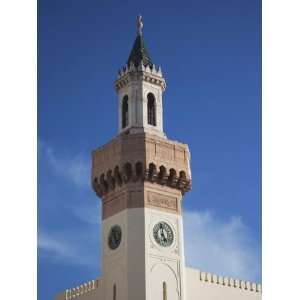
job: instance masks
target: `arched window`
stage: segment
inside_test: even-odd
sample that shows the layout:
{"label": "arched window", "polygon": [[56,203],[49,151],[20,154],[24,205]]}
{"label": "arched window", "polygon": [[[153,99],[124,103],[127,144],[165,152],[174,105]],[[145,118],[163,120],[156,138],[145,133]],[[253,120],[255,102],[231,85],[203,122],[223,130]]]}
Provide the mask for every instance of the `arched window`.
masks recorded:
{"label": "arched window", "polygon": [[128,97],[126,94],[123,98],[122,103],[122,128],[124,128],[128,126]]}
{"label": "arched window", "polygon": [[113,300],[114,300],[118,299],[115,297],[117,297],[116,284],[114,284],[113,287]]}
{"label": "arched window", "polygon": [[166,282],[163,282],[163,300],[167,300],[167,287]]}
{"label": "arched window", "polygon": [[147,96],[148,102],[147,100],[148,117],[148,124],[155,126],[156,126],[156,111],[155,98],[153,94],[151,93],[150,92]]}

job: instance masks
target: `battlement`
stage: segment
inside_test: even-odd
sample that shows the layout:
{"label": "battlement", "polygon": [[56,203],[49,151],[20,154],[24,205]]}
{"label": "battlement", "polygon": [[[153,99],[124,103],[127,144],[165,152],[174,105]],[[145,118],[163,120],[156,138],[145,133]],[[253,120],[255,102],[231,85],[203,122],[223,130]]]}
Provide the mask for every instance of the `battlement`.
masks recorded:
{"label": "battlement", "polygon": [[130,72],[134,72],[143,71],[154,75],[160,77],[162,77],[162,73],[161,66],[156,66],[154,63],[152,67],[151,67],[148,65],[144,66],[144,65],[145,64],[141,63],[137,66],[136,66],[132,63],[129,65],[127,64],[124,66],[119,70],[118,71],[118,79]]}
{"label": "battlement", "polygon": [[93,188],[99,197],[101,197],[109,192],[130,182],[147,181],[180,190],[183,194],[191,189],[191,173],[189,164],[190,156],[189,150],[187,145],[169,140],[160,138],[147,134],[136,134],[134,135],[124,135],[120,136],[104,146],[93,151],[92,156],[93,161],[92,182]]}
{"label": "battlement", "polygon": [[60,299],[64,300],[68,300],[76,298],[78,298],[81,296],[89,294],[93,292],[100,287],[101,280],[99,277],[98,279],[92,280],[84,283],[78,286],[73,288],[67,289],[57,297],[57,300],[61,300]]}
{"label": "battlement", "polygon": [[148,65],[144,66],[142,62],[137,66],[133,65],[135,64],[126,65],[119,70],[118,73],[118,77],[115,83],[116,90],[118,90],[129,83],[129,79],[133,77],[131,76],[136,76],[136,74],[142,75],[144,81],[152,83],[158,85],[164,90],[166,89],[166,83],[163,77],[161,66],[157,66],[153,64],[152,68]]}
{"label": "battlement", "polygon": [[246,281],[218,275],[189,268],[187,268],[198,273],[200,281],[204,282],[209,284],[209,283],[221,285],[228,287],[233,288],[244,290],[256,293],[261,293],[261,284],[256,283],[248,281]]}

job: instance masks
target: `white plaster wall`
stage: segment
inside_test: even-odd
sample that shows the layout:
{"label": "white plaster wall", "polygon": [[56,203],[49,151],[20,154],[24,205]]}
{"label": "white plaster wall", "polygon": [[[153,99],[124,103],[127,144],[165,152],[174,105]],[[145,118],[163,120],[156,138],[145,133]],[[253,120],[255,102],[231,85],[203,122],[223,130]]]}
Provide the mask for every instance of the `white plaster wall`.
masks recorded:
{"label": "white plaster wall", "polygon": [[[144,208],[138,208],[136,209],[127,209],[103,221],[103,243],[103,271],[104,293],[104,299],[109,300],[113,299],[113,285],[116,284],[117,288],[117,299],[127,300],[132,300],[145,299],[145,257],[144,226]],[[122,238],[121,243],[117,249],[111,250],[108,245],[108,236],[111,227],[117,224],[122,228]]]}
{"label": "white plaster wall", "polygon": [[213,283],[209,281],[200,280],[200,271],[195,269],[190,268],[186,268],[186,283],[187,299],[190,300],[243,300],[261,300],[261,294],[260,292],[242,289],[238,287],[228,286],[222,285],[224,284]]}
{"label": "white plaster wall", "polygon": [[[145,231],[146,251],[146,274],[147,300],[156,300],[163,299],[163,282],[166,282],[168,299],[177,300],[186,300],[183,287],[184,281],[184,272],[183,241],[182,218],[180,215],[164,212],[158,210],[146,208],[145,213],[146,233]],[[174,243],[169,247],[162,247],[157,244],[153,237],[153,229],[154,225],[161,221],[167,222],[171,227],[174,233]]]}
{"label": "white plaster wall", "polygon": [[176,274],[171,266],[167,263],[158,263],[153,265],[152,269],[150,271],[150,298],[148,299],[155,300],[163,300],[163,282],[166,282],[167,292],[167,299],[177,300],[181,298],[179,298],[179,287],[177,278]]}
{"label": "white plaster wall", "polygon": [[[119,133],[128,130],[130,127],[130,132],[134,133],[147,132],[162,136],[166,136],[163,132],[163,118],[162,91],[162,87],[150,83],[145,81],[137,80],[132,80],[125,86],[121,88],[118,92],[118,97],[119,107],[118,111],[119,129]],[[147,96],[150,92],[154,94],[156,102],[156,126],[148,125],[147,106]],[[128,95],[129,101],[128,100],[129,108],[129,116],[128,125],[126,128],[122,128],[122,100],[125,95]]]}
{"label": "white plaster wall", "polygon": [[[145,208],[135,208],[125,210],[103,221],[103,266],[104,300],[112,300],[113,285],[117,284],[117,290],[118,300],[158,300],[162,299],[162,291],[163,281],[167,283],[168,299],[177,300],[185,300],[183,285],[184,281],[184,273],[183,242],[182,217],[176,214],[168,213],[153,209]],[[171,246],[165,248],[158,245],[153,237],[153,226],[160,221],[166,222],[172,227],[174,234],[174,241]],[[108,248],[108,235],[111,227],[117,224],[122,228],[122,240],[120,245],[115,251]]]}
{"label": "white plaster wall", "polygon": [[[261,285],[246,283],[240,280],[236,283],[224,277],[202,272],[196,269],[186,268],[184,262],[182,216],[148,208],[135,208],[125,210],[103,221],[103,275],[93,290],[81,295],[75,286],[74,292],[67,297],[65,292],[58,295],[56,300],[113,300],[113,284],[117,285],[117,300],[163,300],[163,282],[167,282],[167,300],[261,300]],[[168,248],[160,247],[153,238],[153,226],[160,221],[165,221],[172,227],[174,234],[174,243]],[[122,228],[122,240],[120,246],[115,250],[110,250],[108,246],[108,234],[111,227],[117,224]]]}
{"label": "white plaster wall", "polygon": [[[138,101],[137,101],[139,97],[138,93],[139,89],[137,82],[132,81],[127,85],[119,90],[118,97],[118,104],[119,102],[118,109],[118,116],[119,132],[126,130],[132,126],[142,126],[141,118],[139,118],[140,113],[139,112],[140,108],[136,107],[138,103]],[[124,128],[122,128],[122,102],[125,95],[129,96],[128,97],[128,104],[129,108],[128,113],[128,126]]]}

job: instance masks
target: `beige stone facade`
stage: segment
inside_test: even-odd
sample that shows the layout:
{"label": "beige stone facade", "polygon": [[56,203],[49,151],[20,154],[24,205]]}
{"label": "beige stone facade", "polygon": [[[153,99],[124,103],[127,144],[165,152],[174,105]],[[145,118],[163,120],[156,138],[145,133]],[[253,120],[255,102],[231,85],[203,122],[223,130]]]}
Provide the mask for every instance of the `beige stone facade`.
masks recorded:
{"label": "beige stone facade", "polygon": [[[186,282],[187,300],[197,300],[201,299],[210,300],[261,300],[262,297],[261,292],[261,285],[256,283],[220,276],[214,274],[203,272],[199,270],[190,268],[185,268]],[[101,278],[100,278],[73,288],[69,289],[58,295],[57,300],[68,300],[72,299],[81,300],[95,300],[104,299],[102,295],[103,288]],[[161,289],[159,290],[162,296]],[[163,299],[161,297],[157,299]]]}
{"label": "beige stone facade", "polygon": [[82,300],[240,300],[261,300],[261,287],[257,284],[201,272],[185,266],[182,208],[183,195],[191,189],[192,179],[190,165],[190,154],[188,145],[167,139],[163,129],[163,116],[162,93],[167,87],[160,68],[155,67],[143,46],[141,32],[139,31],[128,63],[120,72],[115,85],[119,100],[119,134],[108,143],[92,152],[92,170],[91,183],[95,192],[102,200],[102,277],[69,289],[59,294],[56,299],[61,300],[77,299]]}

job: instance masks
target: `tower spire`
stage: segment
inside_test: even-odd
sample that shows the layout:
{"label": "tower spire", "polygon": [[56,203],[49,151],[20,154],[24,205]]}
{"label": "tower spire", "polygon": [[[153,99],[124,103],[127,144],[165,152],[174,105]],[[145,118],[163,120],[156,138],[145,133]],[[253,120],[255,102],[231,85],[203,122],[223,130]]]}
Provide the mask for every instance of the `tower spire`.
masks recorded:
{"label": "tower spire", "polygon": [[116,90],[119,98],[119,133],[126,134],[148,133],[165,138],[165,134],[163,130],[163,102],[162,95],[166,88],[166,84],[161,71],[161,68],[154,65],[145,46],[143,33],[142,32],[143,24],[141,14],[136,18],[136,37],[126,65],[119,72],[119,76],[115,83]]}
{"label": "tower spire", "polygon": [[129,66],[132,64],[136,66],[136,67],[142,63],[145,67],[148,66],[152,69],[153,64],[151,60],[150,56],[146,48],[142,33],[143,24],[141,15],[140,14],[137,18],[137,34],[133,47],[131,51],[128,59],[127,64]]}

